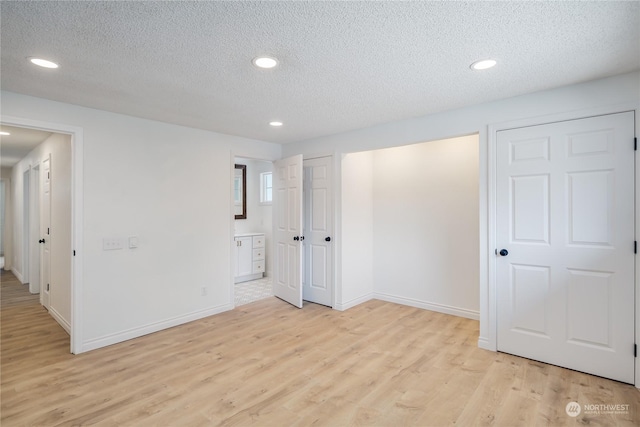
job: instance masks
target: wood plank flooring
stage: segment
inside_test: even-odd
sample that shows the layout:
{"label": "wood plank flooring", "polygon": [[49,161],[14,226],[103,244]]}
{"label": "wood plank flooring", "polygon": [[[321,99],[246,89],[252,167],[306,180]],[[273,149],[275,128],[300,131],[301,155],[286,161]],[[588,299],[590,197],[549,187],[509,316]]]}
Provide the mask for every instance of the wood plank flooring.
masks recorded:
{"label": "wood plank flooring", "polygon": [[[38,303],[1,306],[1,426],[103,425],[108,426],[315,426],[434,426],[456,425],[536,426],[581,424],[619,426],[640,424],[640,392],[632,386],[504,354],[477,349],[478,322],[380,301],[371,301],[343,312],[308,303],[300,310],[272,297],[211,317],[112,346],[76,356],[69,354],[69,337]],[[627,414],[581,414],[575,419],[566,414],[565,405],[572,400],[583,404],[628,404]]]}
{"label": "wood plank flooring", "polygon": [[10,306],[15,306],[32,305],[39,302],[39,294],[30,294],[28,290],[28,285],[19,283],[20,282],[11,271],[0,268],[0,282],[2,285],[1,289],[0,306],[2,308]]}

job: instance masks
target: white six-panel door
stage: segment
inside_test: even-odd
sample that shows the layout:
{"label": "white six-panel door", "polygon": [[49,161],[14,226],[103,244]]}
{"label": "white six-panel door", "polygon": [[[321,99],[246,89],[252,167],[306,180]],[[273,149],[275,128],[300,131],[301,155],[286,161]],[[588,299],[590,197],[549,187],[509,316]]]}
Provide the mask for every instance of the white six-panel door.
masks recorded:
{"label": "white six-panel door", "polygon": [[629,112],[502,131],[497,134],[497,251],[507,250],[507,256],[497,255],[497,350],[629,383],[634,383],[634,115]]}
{"label": "white six-panel door", "polygon": [[332,260],[333,237],[332,180],[332,157],[327,157],[304,160],[304,246],[303,299],[312,302],[332,307],[333,301]]}
{"label": "white six-panel door", "polygon": [[274,224],[274,279],[273,290],[275,296],[288,302],[297,307],[302,308],[302,254],[300,237],[302,236],[302,215],[303,161],[302,154],[274,162],[273,188]]}

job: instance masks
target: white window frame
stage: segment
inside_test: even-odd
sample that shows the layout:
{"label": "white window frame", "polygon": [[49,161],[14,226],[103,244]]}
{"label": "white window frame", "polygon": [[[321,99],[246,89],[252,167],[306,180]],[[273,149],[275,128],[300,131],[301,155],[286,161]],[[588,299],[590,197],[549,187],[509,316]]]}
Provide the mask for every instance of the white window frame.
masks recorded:
{"label": "white window frame", "polygon": [[[273,198],[273,176],[272,172],[264,172],[260,174],[260,202],[259,200],[260,205],[271,205]],[[266,198],[267,190],[269,187],[271,190],[271,198],[268,200],[264,199]],[[266,177],[271,176],[271,186],[267,186],[267,182]]]}

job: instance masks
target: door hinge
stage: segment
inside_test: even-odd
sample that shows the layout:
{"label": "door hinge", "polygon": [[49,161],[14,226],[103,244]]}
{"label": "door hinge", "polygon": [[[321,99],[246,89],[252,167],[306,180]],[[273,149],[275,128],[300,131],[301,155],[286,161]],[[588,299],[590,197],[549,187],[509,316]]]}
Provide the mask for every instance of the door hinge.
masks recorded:
{"label": "door hinge", "polygon": [[637,254],[637,241],[634,241],[634,254]]}
{"label": "door hinge", "polygon": [[634,344],[634,357],[637,357],[637,344]]}
{"label": "door hinge", "polygon": [[50,285],[48,282],[47,285],[46,290],[49,291],[50,289]]}
{"label": "door hinge", "polygon": [[637,137],[634,137],[634,151],[637,151]]}
{"label": "door hinge", "polygon": [[76,252],[77,251],[73,250],[73,256],[76,256]]}
{"label": "door hinge", "polygon": [[47,228],[47,235],[50,235],[50,228]]}

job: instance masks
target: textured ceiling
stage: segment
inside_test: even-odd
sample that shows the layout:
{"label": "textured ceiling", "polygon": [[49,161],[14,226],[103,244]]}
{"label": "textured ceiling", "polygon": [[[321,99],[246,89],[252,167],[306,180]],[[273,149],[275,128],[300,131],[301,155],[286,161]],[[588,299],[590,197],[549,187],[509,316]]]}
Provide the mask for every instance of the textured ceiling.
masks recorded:
{"label": "textured ceiling", "polygon": [[0,136],[0,167],[12,167],[25,156],[49,137],[53,133],[38,130],[21,128],[17,127],[2,125],[0,129],[10,133],[9,137],[5,135]]}
{"label": "textured ceiling", "polygon": [[[613,75],[640,69],[640,2],[312,2],[186,2],[19,2],[1,1],[1,87],[5,90],[177,124],[279,143],[298,141]],[[252,58],[262,53],[277,57],[281,64],[273,70],[258,70],[251,65]],[[41,56],[61,63],[56,71],[37,68],[26,62],[26,56]],[[489,57],[498,60],[498,66],[483,73],[469,70],[470,62]],[[285,122],[282,128],[271,128],[266,124],[273,119]]]}

